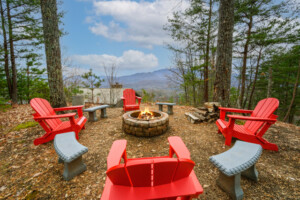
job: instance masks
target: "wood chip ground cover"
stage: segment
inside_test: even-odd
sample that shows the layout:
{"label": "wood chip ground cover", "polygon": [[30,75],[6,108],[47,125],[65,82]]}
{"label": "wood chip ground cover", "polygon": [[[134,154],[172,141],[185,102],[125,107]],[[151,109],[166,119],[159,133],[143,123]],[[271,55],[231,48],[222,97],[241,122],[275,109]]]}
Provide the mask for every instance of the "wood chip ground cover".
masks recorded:
{"label": "wood chip ground cover", "polygon": [[[39,126],[32,127],[15,131],[14,128],[19,124],[31,121],[33,111],[29,105],[22,105],[14,109],[10,109],[5,112],[0,112],[0,199],[99,199],[104,188],[106,165],[106,158],[113,141],[120,139],[128,140],[127,152],[129,158],[159,156],[168,155],[168,137],[174,135],[181,137],[190,151],[192,159],[197,163],[194,169],[199,181],[204,189],[204,193],[198,199],[230,199],[215,183],[218,176],[218,171],[208,160],[210,156],[223,152],[231,147],[224,147],[224,137],[217,133],[217,126],[213,123],[190,124],[183,113],[192,111],[192,107],[184,106],[174,106],[174,115],[170,115],[170,128],[166,134],[151,138],[140,138],[124,134],[122,130],[122,108],[108,108],[107,113],[109,118],[86,124],[86,129],[80,132],[79,141],[90,149],[83,157],[87,167],[87,171],[68,182],[62,179],[63,164],[59,164],[52,142],[37,146],[33,146],[33,140],[44,133],[43,129]],[[265,133],[265,138],[271,142],[278,144],[280,152],[264,151],[257,164],[259,175],[259,182],[255,182],[242,178],[241,183],[244,193],[244,199],[299,199],[300,193],[300,175],[299,171],[300,165],[299,152],[300,128],[293,125],[278,122]],[[143,103],[142,108],[146,106],[153,110],[158,110],[157,106]]]}

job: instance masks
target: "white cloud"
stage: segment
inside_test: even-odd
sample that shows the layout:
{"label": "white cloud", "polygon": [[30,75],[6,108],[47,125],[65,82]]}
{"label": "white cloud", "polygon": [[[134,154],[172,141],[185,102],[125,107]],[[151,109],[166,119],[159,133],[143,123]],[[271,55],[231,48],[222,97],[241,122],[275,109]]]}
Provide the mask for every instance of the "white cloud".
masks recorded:
{"label": "white cloud", "polygon": [[88,68],[92,68],[96,71],[100,73],[104,73],[104,66],[111,67],[109,66],[116,65],[118,69],[119,75],[123,74],[130,73],[130,71],[135,71],[133,72],[152,70],[158,67],[158,60],[156,56],[152,54],[146,54],[140,51],[133,50],[129,50],[124,52],[123,51],[123,55],[119,57],[112,55],[103,54],[101,55],[94,54],[86,55],[75,55],[71,56],[72,61],[73,61],[79,64]]}
{"label": "white cloud", "polygon": [[[93,5],[95,13],[94,19],[98,17],[98,22],[91,22],[91,26],[89,27],[92,33],[103,36],[110,39],[118,41],[133,41],[145,47],[151,48],[154,45],[161,45],[165,42],[171,42],[170,36],[163,30],[163,26],[167,23],[167,18],[172,16],[172,12],[185,9],[189,6],[188,0],[156,0],[152,2],[142,1],[139,2],[127,0],[122,0],[104,1],[94,1]],[[108,22],[101,18],[103,16],[110,16],[111,20]],[[90,21],[90,15],[86,21]]]}

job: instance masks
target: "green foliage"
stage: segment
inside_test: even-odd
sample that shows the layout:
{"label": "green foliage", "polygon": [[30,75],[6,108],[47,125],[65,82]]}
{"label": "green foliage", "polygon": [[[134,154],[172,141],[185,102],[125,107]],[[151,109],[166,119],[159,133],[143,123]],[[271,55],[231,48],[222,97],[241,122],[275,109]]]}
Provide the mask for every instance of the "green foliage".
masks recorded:
{"label": "green foliage", "polygon": [[[292,97],[293,89],[296,81],[296,77],[300,58],[300,45],[294,45],[291,49],[287,49],[283,48],[282,49],[278,49],[272,53],[270,57],[266,61],[262,63],[262,67],[260,71],[258,79],[256,97],[255,99],[257,103],[261,99],[266,97],[268,81],[269,75],[268,70],[271,65],[273,71],[272,76],[273,76],[272,97],[279,99],[280,105],[277,113],[282,120],[290,104]],[[300,115],[300,95],[297,94],[289,117],[289,122],[292,122],[294,115]]]}
{"label": "green foliage", "polygon": [[25,128],[33,127],[38,125],[38,122],[32,121],[29,121],[22,123],[13,128],[13,131],[18,131],[22,129],[27,129]]}
{"label": "green foliage", "polygon": [[81,76],[84,80],[82,83],[85,87],[90,89],[92,93],[91,100],[92,98],[92,102],[93,102],[94,96],[93,97],[93,92],[95,88],[99,88],[100,87],[102,82],[104,82],[104,79],[102,79],[98,76],[92,72],[92,69],[90,69],[89,72],[85,73]]}
{"label": "green foliage", "polygon": [[152,102],[154,101],[155,94],[152,92],[148,93],[145,89],[142,89],[142,101],[143,103]]}
{"label": "green foliage", "polygon": [[0,101],[0,112],[5,112],[12,107],[11,105],[3,104],[2,105]]}

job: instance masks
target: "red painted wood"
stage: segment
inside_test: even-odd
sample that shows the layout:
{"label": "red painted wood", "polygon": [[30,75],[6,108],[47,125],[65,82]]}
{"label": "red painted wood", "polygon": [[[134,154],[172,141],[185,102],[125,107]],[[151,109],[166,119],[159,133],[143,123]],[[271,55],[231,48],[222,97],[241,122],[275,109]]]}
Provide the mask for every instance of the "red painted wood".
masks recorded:
{"label": "red painted wood", "polygon": [[170,136],[172,137],[168,137],[168,139],[170,146],[170,155],[168,156],[172,157],[174,153],[175,153],[178,158],[186,158],[190,159],[190,153],[180,137],[176,136]]}
{"label": "red painted wood", "polygon": [[153,186],[154,186],[171,183],[173,179],[178,162],[178,159],[172,158],[158,158],[153,160],[154,165],[153,172]]}
{"label": "red painted wood", "polygon": [[121,165],[118,165],[109,169],[108,169],[106,173],[109,178],[112,182],[113,184],[117,185],[132,186],[132,184],[129,178],[128,172],[127,172],[124,164],[119,164]]}
{"label": "red painted wood", "polygon": [[[147,158],[124,159],[125,164],[120,164],[120,160],[126,153],[126,140],[116,140],[113,144],[108,157],[108,165],[107,176],[104,190],[101,199],[104,200],[117,200],[121,199],[128,200],[155,199],[166,199],[170,200],[175,199],[191,199],[192,197],[197,198],[199,194],[203,193],[203,190],[193,170],[195,163],[188,158],[171,158],[167,156]],[[177,155],[182,156],[189,156],[189,153],[182,141],[179,137],[169,137],[170,146],[170,151],[177,151]],[[185,152],[181,154],[180,149]]]}
{"label": "red painted wood", "polygon": [[132,183],[132,186],[135,187],[151,187],[152,185],[152,173],[153,159],[146,159],[140,160],[136,159],[138,160],[131,160],[131,161],[126,163],[126,168],[127,170]]}
{"label": "red painted wood", "polygon": [[[219,130],[225,137],[225,144],[230,146],[231,142],[231,138],[234,137],[245,141],[254,143],[259,144],[265,149],[271,150],[278,151],[277,145],[269,142],[262,138],[262,137],[271,125],[275,123],[278,116],[273,114],[278,107],[279,103],[278,99],[274,98],[268,98],[260,101],[255,108],[249,117],[237,115],[226,115],[230,119],[228,123],[225,119],[220,119],[216,121]],[[238,125],[234,123],[234,119],[247,120],[244,125]],[[232,109],[226,109],[222,108],[221,112],[232,112]],[[241,111],[242,114],[246,112]],[[234,110],[238,112],[238,109]]]}
{"label": "red painted wood", "polygon": [[[140,102],[141,104],[141,99],[140,97],[136,97],[135,92],[133,89],[125,89],[123,92],[123,98],[122,96],[123,104],[123,109],[125,112],[133,110],[139,110]],[[136,103],[136,99],[138,99],[138,103]]]}
{"label": "red painted wood", "polygon": [[[30,101],[31,107],[36,111],[33,115],[35,121],[39,122],[39,124],[43,127],[46,132],[43,136],[34,140],[34,144],[37,145],[45,143],[50,141],[54,139],[55,135],[61,133],[73,131],[76,133],[76,137],[78,140],[78,135],[79,131],[83,128],[85,123],[87,120],[82,113],[82,106],[68,107],[57,109],[53,109],[48,101],[44,99],[39,98],[35,98]],[[59,115],[55,114],[55,110],[61,110],[59,111],[69,110],[73,110],[77,108],[78,115],[79,117],[75,119],[76,113],[72,113]],[[69,121],[61,121],[60,118],[65,118],[69,118]]]}
{"label": "red painted wood", "polygon": [[107,169],[109,169],[115,166],[119,165],[120,162],[123,157],[125,161],[127,160],[126,153],[126,149],[127,141],[125,140],[116,140],[118,141],[114,141],[114,143],[113,143],[108,156],[107,159]]}

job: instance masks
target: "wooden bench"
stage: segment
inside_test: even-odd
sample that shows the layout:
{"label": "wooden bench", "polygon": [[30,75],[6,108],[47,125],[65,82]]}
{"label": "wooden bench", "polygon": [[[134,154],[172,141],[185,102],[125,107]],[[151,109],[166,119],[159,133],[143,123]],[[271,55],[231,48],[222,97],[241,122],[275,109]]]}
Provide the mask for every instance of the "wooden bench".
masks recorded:
{"label": "wooden bench", "polygon": [[90,122],[94,122],[98,120],[97,116],[96,115],[96,111],[100,109],[101,110],[101,114],[100,117],[103,118],[107,118],[106,112],[106,108],[110,106],[108,105],[100,105],[102,106],[97,106],[82,110],[85,112],[89,112],[89,117],[88,121]]}
{"label": "wooden bench", "polygon": [[155,104],[159,106],[159,111],[163,111],[163,105],[167,105],[168,107],[168,112],[166,112],[170,115],[174,114],[173,113],[173,106],[177,104],[175,103],[168,103],[158,102]]}
{"label": "wooden bench", "polygon": [[246,142],[242,141],[236,141],[233,147],[227,151],[217,155],[211,156],[209,160],[217,167],[220,171],[219,177],[217,181],[217,185],[226,192],[234,199],[243,199],[243,191],[240,185],[241,174],[242,175],[251,179],[257,182],[258,180],[258,173],[255,167],[255,164],[259,158],[262,152],[262,148],[260,145]]}
{"label": "wooden bench", "polygon": [[54,146],[55,150],[59,157],[59,163],[65,162],[64,163],[64,170],[63,175],[64,179],[68,181],[70,180],[77,175],[85,171],[87,167],[86,166],[83,162],[82,159],[82,155],[86,153],[88,150],[88,148],[82,145],[76,140],[74,132],[66,132],[68,133],[57,134],[54,139]]}

